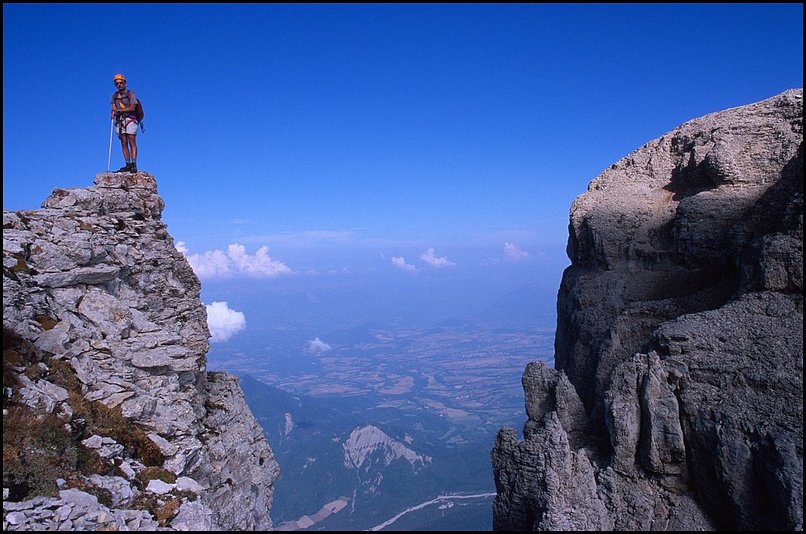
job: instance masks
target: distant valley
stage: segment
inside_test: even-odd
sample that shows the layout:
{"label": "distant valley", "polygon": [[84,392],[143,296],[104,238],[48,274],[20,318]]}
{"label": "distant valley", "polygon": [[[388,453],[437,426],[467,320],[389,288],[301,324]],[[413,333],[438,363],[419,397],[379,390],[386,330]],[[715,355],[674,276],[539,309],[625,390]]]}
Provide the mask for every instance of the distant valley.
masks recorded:
{"label": "distant valley", "polygon": [[[521,427],[523,420],[523,396],[520,378],[526,363],[533,360],[550,360],[553,354],[553,330],[522,330],[482,327],[466,321],[446,321],[424,328],[392,328],[371,324],[326,333],[314,344],[294,340],[294,332],[263,336],[268,347],[257,349],[231,344],[213,347],[209,355],[209,367],[239,374],[248,404],[261,425],[281,468],[271,515],[279,530],[368,530],[388,523],[390,529],[425,530],[490,530],[492,523],[491,505],[494,486],[489,457],[495,433],[502,426]],[[449,499],[436,499],[448,495],[476,497]]]}

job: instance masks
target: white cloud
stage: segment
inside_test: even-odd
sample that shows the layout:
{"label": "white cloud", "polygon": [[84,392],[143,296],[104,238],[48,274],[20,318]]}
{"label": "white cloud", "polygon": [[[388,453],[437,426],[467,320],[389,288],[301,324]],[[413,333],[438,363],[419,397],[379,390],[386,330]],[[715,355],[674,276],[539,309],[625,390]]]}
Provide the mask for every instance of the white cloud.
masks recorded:
{"label": "white cloud", "polygon": [[514,261],[519,261],[524,259],[529,256],[528,252],[522,250],[515,244],[508,242],[504,244],[504,251],[505,255],[509,260]]}
{"label": "white cloud", "polygon": [[317,337],[315,339],[307,342],[306,349],[307,351],[315,353],[323,353],[328,351],[332,349],[332,347],[326,343],[322,341]]}
{"label": "white cloud", "polygon": [[223,278],[241,275],[250,277],[269,278],[294,273],[291,269],[283,263],[272,259],[268,254],[268,248],[264,246],[260,247],[254,255],[247,254],[244,246],[236,243],[229,245],[226,252],[219,250],[208,251],[201,254],[187,254],[186,243],[179,241],[176,246],[177,250],[185,256],[196,274],[200,279]]}
{"label": "white cloud", "polygon": [[434,248],[430,248],[419,257],[425,262],[434,267],[438,268],[442,267],[455,266],[455,264],[444,257],[436,257],[434,252]]}
{"label": "white cloud", "polygon": [[187,259],[197,276],[202,279],[229,277],[235,274],[225,253],[219,250],[205,252],[203,255],[193,254],[186,256]]}
{"label": "white cloud", "polygon": [[413,273],[417,273],[418,269],[413,265],[407,263],[403,257],[392,257],[391,261],[393,265],[407,272]]}
{"label": "white cloud", "polygon": [[286,265],[281,262],[273,260],[268,255],[268,247],[264,246],[258,249],[254,256],[250,256],[246,254],[244,246],[237,244],[231,244],[228,248],[228,256],[235,264],[240,272],[253,276],[260,277],[273,277],[278,275],[291,273],[291,271]]}
{"label": "white cloud", "polygon": [[207,312],[207,321],[211,336],[212,342],[221,342],[229,340],[234,334],[246,328],[246,323],[244,314],[229,308],[227,302],[214,302],[209,305],[205,305]]}

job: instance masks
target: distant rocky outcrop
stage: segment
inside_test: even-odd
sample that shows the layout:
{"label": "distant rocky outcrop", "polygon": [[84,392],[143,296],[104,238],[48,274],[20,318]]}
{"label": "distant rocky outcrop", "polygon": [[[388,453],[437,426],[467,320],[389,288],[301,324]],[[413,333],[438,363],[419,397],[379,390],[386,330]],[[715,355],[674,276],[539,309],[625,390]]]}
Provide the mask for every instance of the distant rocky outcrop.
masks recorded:
{"label": "distant rocky outcrop", "polygon": [[271,450],[245,402],[236,377],[205,371],[209,335],[205,308],[199,300],[200,283],[185,258],[177,251],[161,217],[164,204],[152,175],[141,173],[100,173],[92,187],[54,191],[39,210],[3,213],[3,324],[4,328],[3,467],[3,530],[265,530],[272,527],[269,515],[278,468]]}
{"label": "distant rocky outcrop", "polygon": [[757,103],[715,113],[686,123],[628,155],[597,177],[571,207],[568,253],[572,263],[565,271],[558,295],[555,370],[533,362],[522,374],[527,418],[520,441],[513,429],[501,429],[491,455],[498,495],[494,504],[495,530],[672,530],[733,529],[803,530],[803,125],[802,88]]}
{"label": "distant rocky outcrop", "polygon": [[399,441],[391,437],[374,425],[357,426],[342,445],[344,453],[343,458],[344,467],[351,469],[369,471],[368,463],[378,463],[381,467],[385,467],[397,460],[402,459],[407,461],[415,472],[433,460],[430,456],[418,454]]}

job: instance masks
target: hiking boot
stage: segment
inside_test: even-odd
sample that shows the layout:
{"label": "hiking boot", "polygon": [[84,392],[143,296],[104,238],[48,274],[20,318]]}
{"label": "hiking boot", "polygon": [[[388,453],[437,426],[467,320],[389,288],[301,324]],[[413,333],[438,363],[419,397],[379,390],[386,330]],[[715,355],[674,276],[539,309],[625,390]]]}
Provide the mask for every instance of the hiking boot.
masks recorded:
{"label": "hiking boot", "polygon": [[116,171],[114,172],[118,173],[127,172],[131,172],[130,170],[131,164],[129,163],[125,163],[127,164]]}
{"label": "hiking boot", "polygon": [[129,172],[134,173],[138,172],[137,169],[136,164],[135,162],[131,162],[129,165]]}

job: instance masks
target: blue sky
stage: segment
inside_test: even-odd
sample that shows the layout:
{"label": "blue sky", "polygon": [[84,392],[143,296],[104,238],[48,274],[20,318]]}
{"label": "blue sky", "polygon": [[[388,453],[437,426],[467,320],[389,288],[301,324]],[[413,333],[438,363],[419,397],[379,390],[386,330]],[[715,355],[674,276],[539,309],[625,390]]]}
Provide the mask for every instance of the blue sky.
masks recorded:
{"label": "blue sky", "polygon": [[[154,175],[167,206],[162,216],[170,232],[198,262],[215,260],[231,277],[380,270],[411,276],[532,262],[528,276],[548,276],[555,288],[563,265],[570,204],[600,172],[635,149],[694,117],[764,99],[803,84],[803,4],[7,4],[3,5],[3,210],[37,209],[54,188],[86,187],[107,167],[110,133],[108,106],[114,73],[122,72],[144,104],[146,133],[139,135],[139,168]],[[123,164],[119,142],[112,140],[112,170]]]}

